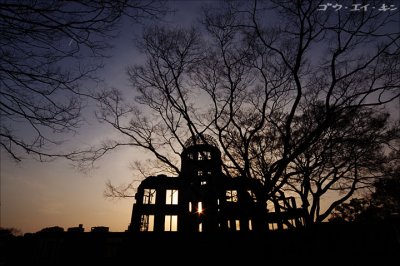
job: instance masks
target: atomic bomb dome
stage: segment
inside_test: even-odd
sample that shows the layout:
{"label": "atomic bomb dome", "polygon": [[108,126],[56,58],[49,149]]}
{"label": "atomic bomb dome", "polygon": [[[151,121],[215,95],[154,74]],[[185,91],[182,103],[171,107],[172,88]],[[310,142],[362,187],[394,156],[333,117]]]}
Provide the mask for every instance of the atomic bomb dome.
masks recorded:
{"label": "atomic bomb dome", "polygon": [[215,147],[218,148],[218,144],[216,140],[211,136],[207,134],[200,134],[202,135],[198,135],[191,137],[184,143],[184,147],[187,148],[191,146],[204,144],[206,145],[210,145]]}
{"label": "atomic bomb dome", "polygon": [[[165,175],[151,176],[142,181],[138,188],[135,196],[136,202],[133,206],[131,221],[128,230],[134,232],[232,232],[240,231],[245,232],[261,232],[271,230],[282,229],[288,224],[301,224],[301,218],[298,213],[288,212],[288,209],[296,210],[295,201],[284,198],[284,202],[274,201],[265,198],[263,186],[259,180],[240,177],[230,178],[222,172],[223,163],[217,141],[208,134],[200,134],[190,138],[185,142],[181,155],[181,169],[178,177],[170,177]],[[267,207],[272,204],[272,208]]]}

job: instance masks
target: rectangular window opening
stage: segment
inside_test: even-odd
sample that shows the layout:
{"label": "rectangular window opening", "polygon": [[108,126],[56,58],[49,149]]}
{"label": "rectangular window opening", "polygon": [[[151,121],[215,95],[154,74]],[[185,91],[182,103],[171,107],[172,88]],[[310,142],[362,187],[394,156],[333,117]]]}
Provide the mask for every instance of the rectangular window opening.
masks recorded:
{"label": "rectangular window opening", "polygon": [[164,231],[177,231],[178,227],[178,216],[176,215],[165,215]]}
{"label": "rectangular window opening", "polygon": [[226,193],[226,201],[229,202],[236,202],[238,201],[238,197],[237,190],[227,190]]}
{"label": "rectangular window opening", "polygon": [[177,205],[178,203],[178,190],[176,189],[170,189],[166,190],[166,204],[169,205]]}
{"label": "rectangular window opening", "polygon": [[203,210],[202,202],[198,202],[197,211],[198,214],[202,214]]}
{"label": "rectangular window opening", "polygon": [[156,202],[156,190],[154,189],[144,189],[143,198],[143,204],[155,204]]}
{"label": "rectangular window opening", "polygon": [[211,158],[211,152],[207,151],[201,151],[203,152],[199,152],[198,155],[198,160],[210,160]]}
{"label": "rectangular window opening", "polygon": [[276,223],[270,223],[268,224],[269,230],[273,231],[278,229],[278,224]]}
{"label": "rectangular window opening", "polygon": [[240,231],[240,220],[235,220],[235,229],[238,231]]}
{"label": "rectangular window opening", "polygon": [[143,215],[142,214],[141,219],[140,231],[144,232],[145,231],[154,231],[154,215]]}

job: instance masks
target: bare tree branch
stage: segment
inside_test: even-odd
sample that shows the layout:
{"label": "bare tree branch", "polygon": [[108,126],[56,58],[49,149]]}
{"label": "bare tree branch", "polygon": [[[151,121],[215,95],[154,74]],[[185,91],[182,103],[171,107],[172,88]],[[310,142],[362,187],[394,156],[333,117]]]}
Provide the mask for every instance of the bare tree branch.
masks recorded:
{"label": "bare tree branch", "polygon": [[[84,121],[81,116],[82,110],[87,100],[93,97],[93,93],[81,84],[88,81],[99,82],[96,71],[101,68],[110,48],[109,39],[117,34],[117,26],[122,17],[128,16],[136,22],[149,18],[160,18],[166,10],[161,2],[152,1],[24,1],[3,1],[0,5],[0,33],[2,37],[0,41],[0,91],[1,145],[9,155],[17,161],[21,161],[26,153],[43,160],[53,157],[51,152],[45,152],[46,148],[58,143],[56,139],[58,133],[75,132]],[[25,126],[24,133],[16,129]]]}
{"label": "bare tree branch", "polygon": [[223,169],[227,175],[256,179],[262,181],[266,198],[275,199],[286,190],[298,193],[309,216],[310,223],[319,222],[333,209],[321,210],[321,200],[328,192],[341,190],[344,196],[331,204],[332,208],[347,199],[359,189],[368,186],[372,180],[382,174],[382,167],[386,163],[383,147],[395,139],[388,118],[380,115],[384,106],[400,97],[399,31],[393,24],[400,11],[382,12],[371,9],[361,12],[323,12],[318,9],[322,1],[285,1],[219,2],[220,8],[207,9],[200,28],[178,28],[152,27],[145,31],[140,47],[147,60],[144,64],[128,67],[128,74],[136,97],[134,103],[123,107],[115,92],[104,96],[99,117],[118,130],[130,145],[146,150],[167,167],[179,173],[179,154],[186,139],[206,133],[216,138],[224,160]]}

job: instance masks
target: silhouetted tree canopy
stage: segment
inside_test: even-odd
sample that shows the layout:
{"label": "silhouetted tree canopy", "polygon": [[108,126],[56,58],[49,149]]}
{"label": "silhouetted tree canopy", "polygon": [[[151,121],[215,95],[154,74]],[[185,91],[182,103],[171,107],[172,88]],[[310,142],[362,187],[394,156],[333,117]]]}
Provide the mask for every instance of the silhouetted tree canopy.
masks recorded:
{"label": "silhouetted tree canopy", "polygon": [[378,180],[375,184],[375,192],[372,194],[370,206],[368,210],[372,215],[381,220],[390,218],[391,216],[395,216],[400,220],[400,180],[398,174],[397,177],[389,178],[383,178]]}
{"label": "silhouetted tree canopy", "polygon": [[374,184],[374,191],[369,195],[362,198],[354,198],[337,206],[333,211],[329,219],[330,222],[350,222],[371,223],[375,223],[385,221],[400,221],[400,183],[398,178],[385,177],[377,180]]}
{"label": "silhouetted tree canopy", "polygon": [[0,227],[0,239],[4,239],[5,238],[15,236],[13,237],[22,235],[22,233],[19,229],[13,228],[6,228]]}
{"label": "silhouetted tree canopy", "polygon": [[[99,95],[101,108],[97,114],[100,121],[107,123],[120,133],[120,138],[107,140],[99,147],[94,147],[81,153],[79,159],[82,165],[91,164],[109,151],[121,146],[132,146],[150,152],[156,160],[146,166],[155,171],[179,174],[179,155],[187,138],[206,132],[217,140],[224,159],[224,171],[227,175],[258,179],[263,183],[266,197],[271,198],[285,191],[301,196],[303,207],[308,210],[310,223],[321,221],[338,205],[343,202],[359,189],[371,185],[371,181],[382,174],[387,150],[392,149],[391,143],[398,137],[397,125],[391,123],[384,107],[400,97],[400,33],[396,26],[399,10],[384,12],[372,8],[358,12],[320,10],[324,1],[305,1],[235,1],[219,2],[220,8],[205,9],[201,24],[188,28],[176,28],[161,26],[147,27],[138,46],[146,57],[145,63],[130,66],[127,71],[132,87],[133,100],[116,89],[105,91]],[[337,200],[333,201],[327,211],[321,209],[320,200],[329,193],[338,191],[345,194]],[[115,187],[109,184],[110,195],[128,196],[127,191],[121,188],[122,194],[115,193]],[[143,173],[148,173],[138,161],[135,166]],[[376,6],[393,2],[373,1]]]}
{"label": "silhouetted tree canopy", "polygon": [[359,220],[362,215],[366,212],[369,206],[369,203],[367,199],[359,198],[353,198],[347,203],[343,203],[336,207],[332,213],[330,218],[329,219],[330,222],[338,223],[349,222],[355,222]]}
{"label": "silhouetted tree canopy", "polygon": [[82,122],[81,113],[85,98],[92,97],[92,92],[81,86],[86,80],[96,81],[96,72],[102,65],[102,59],[107,55],[106,50],[109,46],[108,39],[116,35],[115,27],[123,16],[129,16],[134,22],[138,22],[145,18],[156,18],[164,13],[163,2],[148,1],[40,1],[19,0],[15,1],[1,1],[0,6],[0,93],[0,112],[1,122],[0,131],[1,147],[16,160],[20,161],[28,153],[42,159],[57,155],[47,149],[49,144],[58,144],[52,133],[63,133],[76,130]]}
{"label": "silhouetted tree canopy", "polygon": [[[359,108],[355,110],[350,109],[346,111],[333,121],[329,128],[323,133],[318,141],[310,146],[288,166],[290,175],[286,187],[301,199],[303,208],[308,215],[306,221],[310,223],[317,221],[321,222],[329,216],[333,209],[350,198],[358,190],[372,187],[377,179],[385,176],[385,169],[392,159],[385,154],[383,147],[390,145],[399,136],[399,132],[389,126],[387,113],[381,113],[369,108]],[[310,112],[306,112],[298,118],[300,136],[306,134],[312,124],[318,123],[319,111],[313,108]],[[326,210],[321,210],[321,201],[326,200],[327,192],[338,192],[334,200]]]}

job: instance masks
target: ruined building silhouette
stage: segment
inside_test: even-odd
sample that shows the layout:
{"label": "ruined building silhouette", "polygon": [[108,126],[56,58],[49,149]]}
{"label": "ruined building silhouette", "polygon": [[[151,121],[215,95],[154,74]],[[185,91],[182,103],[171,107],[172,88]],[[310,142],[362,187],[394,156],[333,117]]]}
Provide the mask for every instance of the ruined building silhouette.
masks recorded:
{"label": "ruined building silhouette", "polygon": [[136,202],[133,206],[131,222],[127,231],[134,232],[218,232],[237,231],[246,232],[255,231],[259,232],[264,231],[282,229],[293,226],[298,227],[302,225],[302,219],[301,210],[297,208],[294,198],[288,198],[282,197],[273,201],[266,199],[263,186],[259,180],[240,177],[231,178],[223,174],[221,155],[217,143],[211,136],[203,134],[189,139],[185,142],[181,157],[181,174],[177,177],[170,177],[165,175],[149,176],[139,185],[135,196]]}
{"label": "ruined building silhouette", "polygon": [[[267,198],[262,184],[257,180],[252,180],[239,177],[231,178],[223,174],[221,156],[215,141],[208,136],[204,135],[187,141],[181,154],[181,174],[177,177],[170,177],[163,175],[147,177],[138,188],[130,225],[126,232],[109,232],[109,228],[104,226],[92,227],[91,232],[84,232],[83,224],[66,230],[57,226],[44,229],[36,233],[17,237],[0,230],[0,265],[42,265],[46,266],[95,265],[116,265],[137,262],[165,262],[179,265],[188,263],[188,258],[199,265],[207,265],[211,263],[218,265],[228,265],[270,263],[276,263],[324,261],[329,258],[330,262],[343,263],[343,258],[350,264],[365,264],[378,258],[381,265],[390,265],[399,258],[400,242],[398,220],[387,220],[380,223],[326,223],[316,224],[311,227],[302,227],[302,216],[293,198],[278,197],[273,199]],[[281,230],[294,225],[301,227],[294,230]]]}

